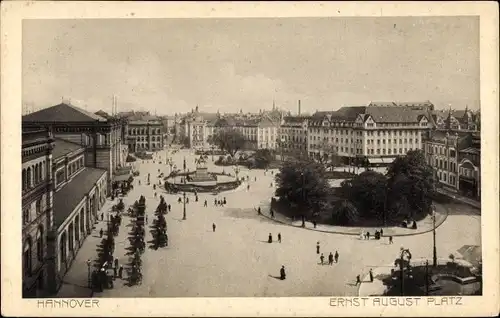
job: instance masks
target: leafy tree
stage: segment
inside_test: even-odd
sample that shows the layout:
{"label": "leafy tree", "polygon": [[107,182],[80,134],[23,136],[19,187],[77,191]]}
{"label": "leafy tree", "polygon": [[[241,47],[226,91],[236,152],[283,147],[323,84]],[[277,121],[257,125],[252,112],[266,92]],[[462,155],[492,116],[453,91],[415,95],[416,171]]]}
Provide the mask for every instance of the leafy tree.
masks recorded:
{"label": "leafy tree", "polygon": [[334,224],[343,225],[353,225],[357,223],[359,219],[359,214],[357,209],[350,201],[346,200],[342,200],[333,207],[332,220]]}
{"label": "leafy tree", "polygon": [[325,139],[319,144],[320,156],[317,158],[320,163],[325,165],[332,170],[336,167],[340,166],[341,162],[341,159],[334,145],[328,142],[329,141]]}
{"label": "leafy tree", "polygon": [[387,179],[383,174],[373,171],[365,171],[347,182],[342,182],[340,193],[346,198],[353,203],[362,214],[367,217],[379,216],[384,211],[386,196]]}
{"label": "leafy tree", "polygon": [[253,157],[255,159],[255,163],[256,167],[262,169],[267,168],[272,161],[273,160],[273,156],[270,150],[268,149],[258,149],[255,153]]}
{"label": "leafy tree", "polygon": [[222,151],[227,151],[233,158],[237,152],[244,147],[246,141],[244,135],[238,130],[230,127],[226,127],[218,130],[210,139],[210,143],[220,148]]}
{"label": "leafy tree", "polygon": [[[434,173],[432,167],[427,164],[422,150],[411,150],[404,156],[398,157],[390,166],[387,173],[388,181],[388,203],[394,213],[399,214],[398,217],[403,216],[400,214],[407,213],[406,217],[414,218],[420,218],[428,214],[431,209],[432,200],[431,198],[434,187]],[[406,207],[408,211],[402,211],[402,209],[396,207]]]}
{"label": "leafy tree", "polygon": [[300,214],[304,227],[306,217],[311,217],[314,213],[319,211],[321,207],[327,200],[329,186],[325,176],[325,169],[323,165],[316,163],[304,161],[298,161],[296,162],[285,162],[280,171],[275,177],[277,187],[275,195],[285,201],[299,206],[301,210]]}

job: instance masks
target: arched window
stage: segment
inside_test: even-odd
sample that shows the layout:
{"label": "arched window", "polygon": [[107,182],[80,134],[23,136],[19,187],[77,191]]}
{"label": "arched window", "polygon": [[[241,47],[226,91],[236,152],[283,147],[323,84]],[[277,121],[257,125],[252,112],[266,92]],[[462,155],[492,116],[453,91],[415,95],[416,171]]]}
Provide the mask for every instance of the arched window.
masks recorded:
{"label": "arched window", "polygon": [[42,165],[41,161],[38,165],[38,172],[39,174],[38,179],[40,183],[43,179],[42,174]]}
{"label": "arched window", "polygon": [[38,167],[39,167],[37,163],[34,167],[34,184],[37,185],[38,183],[38,178],[39,176],[38,169],[39,171]]}
{"label": "arched window", "polygon": [[[84,221],[84,211],[83,207],[80,211],[80,232],[83,233],[84,233],[85,230],[84,229],[85,222]],[[86,222],[89,222],[89,220],[86,220]]]}
{"label": "arched window", "polygon": [[75,218],[74,228],[75,230],[75,241],[76,241],[78,245],[78,243],[80,239],[80,217],[78,214]]}
{"label": "arched window", "polygon": [[66,262],[67,256],[66,245],[67,247],[67,237],[66,232],[65,230],[61,236],[61,237],[59,245],[59,256],[60,262],[59,261],[60,266],[63,262]]}
{"label": "arched window", "polygon": [[73,223],[70,223],[68,227],[68,243],[69,251],[73,251],[74,249],[74,227]]}
{"label": "arched window", "polygon": [[33,183],[32,176],[31,167],[28,167],[27,170],[27,177],[26,175],[27,181],[27,187],[30,188],[32,187]]}
{"label": "arched window", "polygon": [[27,186],[27,176],[26,169],[23,169],[22,172],[22,187],[23,191],[26,190]]}
{"label": "arched window", "polygon": [[31,276],[32,266],[32,244],[31,237],[29,237],[25,240],[23,248],[23,272],[25,276]]}
{"label": "arched window", "polygon": [[44,229],[42,225],[41,224],[38,228],[37,239],[36,237],[37,258],[39,262],[43,262],[44,258],[44,250],[43,246],[44,240]]}
{"label": "arched window", "polygon": [[42,181],[46,179],[45,176],[45,161],[44,161],[40,163],[40,180]]}

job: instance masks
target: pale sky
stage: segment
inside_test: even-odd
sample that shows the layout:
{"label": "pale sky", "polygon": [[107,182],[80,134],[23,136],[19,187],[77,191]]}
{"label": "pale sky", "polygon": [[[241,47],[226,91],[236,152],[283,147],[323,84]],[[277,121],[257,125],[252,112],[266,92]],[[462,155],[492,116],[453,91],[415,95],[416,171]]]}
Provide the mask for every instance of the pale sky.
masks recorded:
{"label": "pale sky", "polygon": [[302,111],[334,110],[347,105],[364,105],[372,101],[431,101],[439,108],[479,108],[479,19],[474,17],[389,18],[289,18],[267,19],[154,19],[76,20],[25,20],[23,24],[23,103],[31,103],[37,108],[59,104],[63,96],[77,106],[86,106],[89,111],[104,110],[110,112],[113,93],[118,97],[119,110],[149,110],[162,115],[188,111],[199,105],[200,111],[215,112],[257,111],[272,108],[273,98],[277,106],[297,113],[297,100],[301,99]]}

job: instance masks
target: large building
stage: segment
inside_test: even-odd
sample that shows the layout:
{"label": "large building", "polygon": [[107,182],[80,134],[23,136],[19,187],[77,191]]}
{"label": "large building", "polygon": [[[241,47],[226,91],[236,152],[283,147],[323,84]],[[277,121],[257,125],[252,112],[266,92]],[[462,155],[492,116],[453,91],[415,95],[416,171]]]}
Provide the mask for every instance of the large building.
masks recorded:
{"label": "large building", "polygon": [[128,119],[128,130],[129,152],[152,151],[156,151],[164,149],[165,141],[165,136],[163,124],[159,119],[152,118],[138,119]]}
{"label": "large building", "polygon": [[127,154],[127,149],[125,146],[126,130],[126,122],[119,119],[111,118],[107,119],[66,103],[61,104],[43,109],[22,117],[22,121],[23,131],[36,130],[43,128],[49,128],[55,137],[84,146],[85,152],[85,161],[87,166],[97,168],[108,170],[108,187],[110,187],[114,176],[114,172],[120,167],[124,166]]}
{"label": "large building", "polygon": [[22,245],[22,267],[23,297],[42,297],[49,294],[49,274],[50,267],[47,247],[49,232],[52,228],[53,220],[53,188],[52,165],[52,150],[54,146],[52,136],[48,130],[37,130],[39,131],[23,132],[21,153],[22,161]]}
{"label": "large building", "polygon": [[79,144],[55,137],[47,130],[31,130],[22,132],[22,207],[23,273],[23,297],[42,297],[54,294],[62,284],[62,280],[75,258],[86,236],[90,234],[94,224],[98,218],[98,213],[104,204],[107,193],[107,171],[102,169],[86,167],[86,148]]}
{"label": "large building", "polygon": [[373,103],[368,106],[357,106],[343,107],[336,111],[324,112],[317,112],[310,118],[308,126],[308,152],[310,157],[317,158],[333,155],[343,158],[345,163],[350,163],[357,158],[367,158],[371,165],[390,164],[398,156],[405,155],[409,150],[422,149],[422,134],[429,130],[429,121],[422,110],[404,106],[394,105],[390,103]]}
{"label": "large building", "polygon": [[278,148],[282,155],[285,156],[289,155],[292,156],[302,155],[307,156],[308,126],[308,121],[309,117],[299,116],[288,116],[284,117],[281,125],[279,129]]}
{"label": "large building", "polygon": [[475,198],[480,198],[480,147],[479,134],[475,133],[458,130],[436,130],[430,132],[425,139],[423,148],[428,164],[432,166],[435,172],[435,177],[440,187],[450,191],[460,193]]}

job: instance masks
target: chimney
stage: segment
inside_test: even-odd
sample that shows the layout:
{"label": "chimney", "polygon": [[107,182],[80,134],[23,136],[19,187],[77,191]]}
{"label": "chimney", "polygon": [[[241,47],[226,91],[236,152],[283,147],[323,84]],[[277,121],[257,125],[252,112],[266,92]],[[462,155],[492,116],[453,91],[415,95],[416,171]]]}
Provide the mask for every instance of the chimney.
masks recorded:
{"label": "chimney", "polygon": [[301,114],[301,102],[302,101],[298,100],[298,116],[302,115]]}

